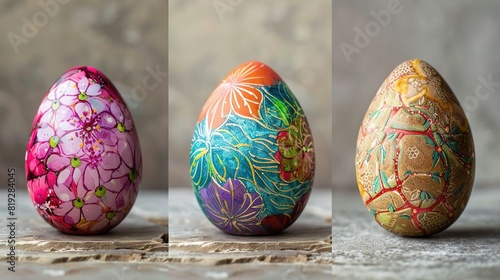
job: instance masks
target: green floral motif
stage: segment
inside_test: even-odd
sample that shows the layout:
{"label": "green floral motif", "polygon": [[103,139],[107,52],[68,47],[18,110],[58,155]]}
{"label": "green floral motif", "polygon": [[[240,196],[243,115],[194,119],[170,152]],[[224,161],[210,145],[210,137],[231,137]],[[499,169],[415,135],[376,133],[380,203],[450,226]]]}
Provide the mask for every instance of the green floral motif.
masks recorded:
{"label": "green floral motif", "polygon": [[[207,116],[200,119],[195,129],[191,146],[190,159],[190,172],[193,189],[200,206],[211,221],[224,231],[234,234],[268,234],[282,230],[287,227],[295,220],[302,210],[313,181],[314,171],[314,153],[313,142],[309,126],[300,105],[286,85],[277,79],[273,84],[255,87],[262,95],[259,112],[254,114],[260,118],[247,118],[231,111],[219,125],[211,125],[206,122],[213,119],[210,115],[210,111],[206,112]],[[223,190],[231,190],[230,186],[238,186],[239,193],[259,197],[262,203],[249,203],[235,200],[232,196],[221,196]],[[243,223],[245,216],[239,216],[234,225],[226,222],[234,220],[229,213],[252,213],[251,222]],[[231,205],[239,205],[246,208],[238,210],[227,208]],[[256,207],[260,204],[259,211],[251,207]]]}
{"label": "green floral motif", "polygon": [[296,180],[303,182],[310,180],[313,174],[314,162],[314,153],[312,139],[309,129],[309,127],[303,117],[299,117],[295,121],[293,125],[286,129],[279,132],[277,137],[278,151],[275,155],[276,160],[280,163],[280,175],[283,180],[287,182],[292,182]]}

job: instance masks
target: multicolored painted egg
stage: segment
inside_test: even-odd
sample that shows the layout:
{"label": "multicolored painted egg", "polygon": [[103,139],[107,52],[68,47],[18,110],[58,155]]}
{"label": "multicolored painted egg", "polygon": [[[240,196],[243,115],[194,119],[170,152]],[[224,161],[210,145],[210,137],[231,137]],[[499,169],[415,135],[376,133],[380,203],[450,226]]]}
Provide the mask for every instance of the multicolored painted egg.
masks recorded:
{"label": "multicolored painted egg", "polygon": [[471,192],[474,178],[475,158],[473,141],[470,128],[464,112],[453,92],[441,76],[432,66],[421,60],[410,60],[399,65],[384,82],[371,103],[360,128],[358,139],[355,165],[358,185],[361,196],[367,207],[378,223],[388,230],[403,236],[428,236],[442,231],[456,221],[465,208]]}
{"label": "multicolored painted egg", "polygon": [[217,87],[207,100],[199,116],[192,141],[190,156],[190,172],[193,188],[198,202],[207,218],[218,228],[227,233],[237,235],[262,235],[276,233],[289,227],[298,217],[304,208],[310,194],[314,176],[315,157],[311,132],[305,115],[299,103],[287,86],[275,72],[265,64],[253,60],[240,65],[229,73]]}
{"label": "multicolored painted egg", "polygon": [[137,132],[131,115],[118,91],[103,73],[89,66],[72,68],[62,75],[47,93],[40,105],[34,119],[30,138],[27,146],[25,164],[28,190],[35,208],[45,221],[62,232],[73,234],[98,234],[108,231],[118,225],[130,211],[137,196],[142,173],[141,152]]}

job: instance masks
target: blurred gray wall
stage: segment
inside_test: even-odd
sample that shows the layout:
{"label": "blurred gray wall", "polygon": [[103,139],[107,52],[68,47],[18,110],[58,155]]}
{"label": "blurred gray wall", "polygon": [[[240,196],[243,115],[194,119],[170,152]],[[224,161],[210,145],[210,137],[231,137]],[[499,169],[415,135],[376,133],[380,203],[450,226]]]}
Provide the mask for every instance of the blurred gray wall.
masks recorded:
{"label": "blurred gray wall", "polygon": [[[38,107],[45,93],[61,74],[71,67],[78,65],[91,65],[104,72],[116,86],[126,101],[135,120],[141,143],[143,155],[143,175],[142,188],[166,188],[167,166],[167,83],[166,74],[158,79],[157,87],[141,90],[144,76],[150,75],[147,67],[154,69],[159,68],[160,72],[167,72],[167,2],[162,0],[127,1],[87,1],[65,0],[19,1],[1,1],[0,4],[0,91],[0,182],[6,182],[8,167],[16,167],[19,189],[25,189],[24,166],[25,149],[30,132],[32,121]],[[12,44],[9,36],[12,32],[24,38],[20,44]],[[48,7],[43,7],[38,3],[49,3]],[[6,184],[0,183],[0,188],[5,188]]]}
{"label": "blurred gray wall", "polygon": [[[258,60],[267,64],[281,76],[288,85],[301,104],[310,123],[315,143],[317,163],[314,187],[324,187],[331,188],[331,86],[332,14],[331,0],[302,1],[298,0],[218,1],[193,1],[171,0],[169,4],[169,187],[190,187],[189,162],[189,153],[192,136],[198,115],[207,98],[226,74],[240,64],[248,60]],[[214,3],[224,3],[230,5],[225,7],[221,6],[219,10],[215,9]]]}
{"label": "blurred gray wall", "polygon": [[[475,190],[500,182],[500,174],[498,170],[500,154],[500,56],[498,51],[500,44],[500,1],[467,1],[463,0],[443,1],[411,1],[407,0],[393,1],[384,1],[378,0],[368,1],[334,0],[333,5],[333,177],[334,189],[350,189],[357,192],[354,167],[355,146],[359,127],[370,102],[383,81],[394,68],[403,61],[414,58],[423,59],[436,68],[449,84],[464,108],[472,129],[476,151],[476,171]],[[346,56],[341,47],[342,42],[354,46],[360,51]],[[368,35],[369,40],[354,40],[358,29]],[[387,11],[392,10],[390,21],[374,15],[384,14],[383,10]],[[497,83],[488,89],[481,80]]]}

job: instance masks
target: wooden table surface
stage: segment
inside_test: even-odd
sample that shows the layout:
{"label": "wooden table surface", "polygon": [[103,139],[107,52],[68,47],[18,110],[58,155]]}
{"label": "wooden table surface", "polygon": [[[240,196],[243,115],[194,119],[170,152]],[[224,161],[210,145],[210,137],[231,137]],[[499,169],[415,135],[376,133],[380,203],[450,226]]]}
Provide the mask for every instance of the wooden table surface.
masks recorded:
{"label": "wooden table surface", "polygon": [[[16,193],[16,253],[17,259],[14,273],[7,270],[9,266],[7,262],[8,246],[6,239],[10,230],[5,226],[0,227],[0,233],[2,237],[0,241],[0,279],[55,279],[69,276],[73,279],[108,279],[112,280],[139,279],[138,275],[147,275],[149,279],[164,279],[167,271],[168,251],[167,241],[168,237],[167,218],[167,191],[151,191],[141,190],[135,204],[130,213],[122,223],[107,234],[88,236],[79,236],[60,233],[45,222],[36,212],[26,191],[19,189]],[[0,214],[0,224],[7,225],[7,211],[5,206]],[[0,190],[1,198],[7,200],[6,190]]]}
{"label": "wooden table surface", "polygon": [[[436,279],[495,279],[500,272],[500,197],[496,187],[474,189],[466,209],[458,221],[445,231],[429,238],[403,238],[390,233],[380,227],[368,213],[356,192],[333,192],[333,250],[332,254],[331,195],[329,191],[315,190],[304,212],[294,225],[281,234],[262,237],[242,237],[227,235],[217,229],[204,217],[195,200],[190,188],[171,188],[167,200],[167,192],[142,191],[128,217],[110,233],[96,236],[74,236],[60,233],[45,223],[36,213],[26,192],[17,192],[16,252],[17,258],[15,274],[8,271],[7,255],[9,251],[7,244],[8,226],[0,226],[0,266],[2,279],[55,279],[69,276],[73,279],[118,279],[122,280],[153,279],[252,279],[331,279],[333,274],[334,279],[367,279],[411,279],[431,278]],[[5,208],[0,217],[1,225],[7,225]],[[6,198],[6,191],[1,190],[1,197]]]}
{"label": "wooden table surface", "polygon": [[[241,237],[224,234],[208,222],[197,205],[190,188],[171,188],[167,200],[167,192],[142,191],[128,217],[110,233],[96,236],[74,236],[60,233],[45,223],[36,213],[26,192],[17,192],[16,253],[16,273],[8,272],[7,226],[0,227],[0,259],[1,279],[55,279],[69,276],[73,279],[108,279],[112,280],[161,279],[253,279],[333,279],[357,279],[420,279],[424,278],[441,279],[496,279],[500,272],[500,197],[496,187],[474,189],[466,209],[458,221],[445,231],[429,238],[403,238],[390,233],[380,227],[367,211],[356,192],[334,192],[333,201],[334,220],[331,228],[331,195],[329,191],[315,190],[304,212],[294,225],[281,234],[262,237]],[[0,216],[1,225],[7,225],[5,206]],[[1,190],[1,197],[6,198],[6,191]],[[333,253],[332,248],[332,228],[333,232]]]}
{"label": "wooden table surface", "polygon": [[[77,236],[60,233],[42,220],[35,211],[27,193],[21,190],[16,193],[17,200],[16,215],[18,219],[16,223],[16,273],[8,272],[8,246],[7,241],[8,227],[0,227],[0,256],[2,276],[9,276],[9,279],[51,279],[69,276],[73,279],[140,279],[222,279],[234,276],[240,279],[255,279],[256,272],[260,272],[259,279],[331,279],[331,192],[318,189],[313,192],[306,208],[294,225],[281,234],[262,237],[238,237],[225,234],[214,227],[203,215],[190,188],[172,188],[169,192],[170,200],[165,192],[142,190],[129,216],[118,226],[107,234],[91,236]],[[7,224],[7,210],[0,214],[1,224]],[[1,190],[1,197],[6,198],[6,190]]]}
{"label": "wooden table surface", "polygon": [[169,241],[170,275],[180,278],[184,276],[195,279],[202,278],[224,279],[234,276],[240,279],[331,279],[331,256],[332,251],[331,242],[331,191],[318,188],[313,190],[309,201],[304,211],[296,222],[282,233],[269,236],[236,236],[226,234],[214,227],[204,215],[196,201],[191,188],[170,188],[169,193]]}

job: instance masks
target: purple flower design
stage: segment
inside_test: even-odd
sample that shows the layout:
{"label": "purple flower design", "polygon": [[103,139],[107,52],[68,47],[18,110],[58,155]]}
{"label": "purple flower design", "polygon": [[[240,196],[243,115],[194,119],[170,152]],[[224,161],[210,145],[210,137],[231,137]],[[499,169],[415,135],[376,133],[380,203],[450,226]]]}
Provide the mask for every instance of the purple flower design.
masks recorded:
{"label": "purple flower design", "polygon": [[84,192],[92,191],[100,185],[98,170],[90,165],[88,161],[75,156],[71,158],[63,157],[56,154],[51,154],[47,160],[47,166],[49,170],[58,173],[56,185],[61,186],[70,186],[74,184],[78,189],[79,196]]}
{"label": "purple flower design", "polygon": [[60,78],[51,88],[42,102],[35,117],[25,159],[27,182],[31,197],[40,215],[56,228],[66,233],[79,234],[99,233],[109,230],[119,224],[129,212],[136,198],[141,179],[142,165],[140,146],[131,115],[117,90],[101,72],[89,66],[72,68]]}
{"label": "purple flower design", "polygon": [[39,114],[42,116],[39,123],[45,123],[49,124],[52,123],[56,125],[56,130],[58,124],[67,119],[71,117],[72,111],[68,105],[72,104],[64,104],[61,102],[67,89],[71,87],[72,81],[67,81],[57,86],[55,90],[51,90],[48,94],[46,99],[41,105],[39,109]]}
{"label": "purple flower design", "polygon": [[90,97],[95,97],[101,95],[101,85],[96,83],[92,80],[90,80],[84,76],[76,83],[72,81],[71,85],[65,88],[65,95],[60,99],[61,103],[68,106],[74,104],[78,101],[83,101]]}
{"label": "purple flower design", "polygon": [[31,178],[41,176],[47,173],[46,166],[45,162],[47,158],[47,155],[52,151],[50,144],[51,138],[53,140],[52,136],[55,134],[52,128],[46,124],[42,124],[34,133],[36,139],[35,143],[33,138],[30,141],[30,153],[26,153],[25,160],[27,164],[27,174]]}
{"label": "purple flower design", "polygon": [[64,216],[64,222],[71,225],[79,223],[83,215],[84,220],[91,221],[99,220],[103,213],[102,208],[98,203],[98,197],[94,195],[94,191],[85,190],[85,188],[79,187],[73,183],[68,186],[64,184],[56,184],[53,189],[57,197],[62,202],[57,208],[53,209],[53,214],[60,216]]}
{"label": "purple flower design", "polygon": [[93,225],[90,229],[93,232],[100,232],[104,230],[105,229],[109,229],[114,227],[117,225],[124,219],[125,215],[123,212],[119,211],[119,212],[114,211],[110,211],[105,213],[105,218],[102,219]]}
{"label": "purple flower design", "polygon": [[104,111],[100,113],[87,102],[80,102],[75,105],[74,111],[76,115],[59,124],[60,131],[61,135],[59,135],[62,144],[61,147],[62,153],[66,155],[80,155],[84,152],[90,156],[101,154],[104,150],[103,145],[111,146],[116,144],[117,138],[110,130],[116,126],[116,119],[109,113]]}
{"label": "purple flower design", "polygon": [[258,215],[263,207],[263,203],[260,194],[253,192],[248,192],[245,186],[241,181],[234,179],[229,179],[221,186],[213,180],[206,188],[200,190],[200,194],[204,210],[209,220],[217,227],[225,232],[230,234],[247,235],[254,234],[262,230]]}
{"label": "purple flower design", "polygon": [[125,110],[117,103],[111,103],[110,106],[110,111],[113,116],[117,121],[116,127],[118,131],[122,133],[122,132],[129,131],[131,130],[133,126],[132,123],[132,119],[127,110]]}

